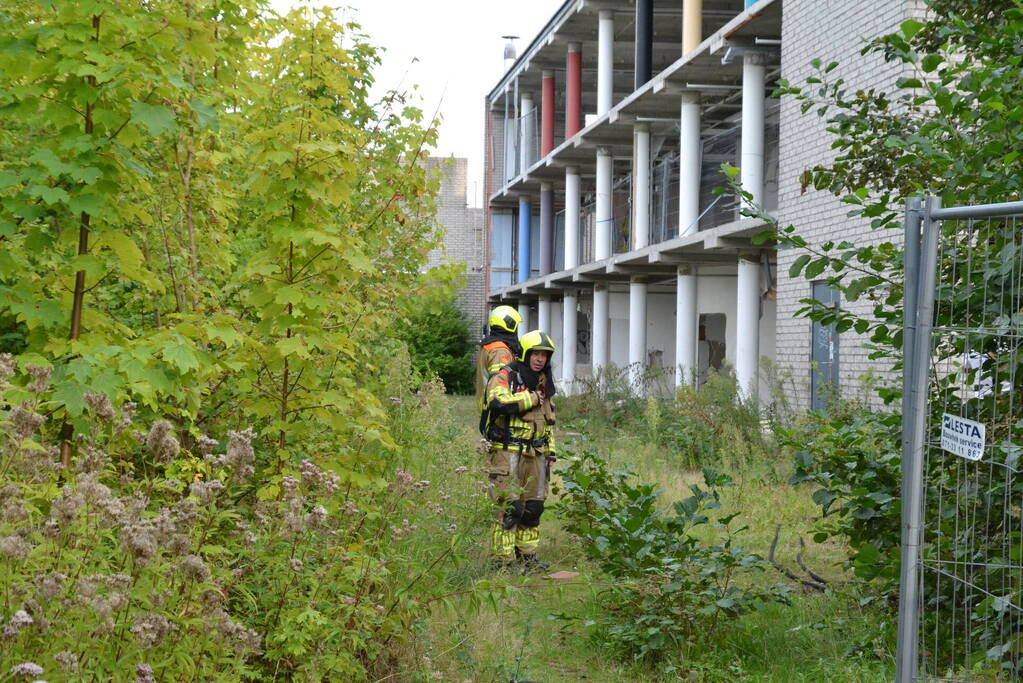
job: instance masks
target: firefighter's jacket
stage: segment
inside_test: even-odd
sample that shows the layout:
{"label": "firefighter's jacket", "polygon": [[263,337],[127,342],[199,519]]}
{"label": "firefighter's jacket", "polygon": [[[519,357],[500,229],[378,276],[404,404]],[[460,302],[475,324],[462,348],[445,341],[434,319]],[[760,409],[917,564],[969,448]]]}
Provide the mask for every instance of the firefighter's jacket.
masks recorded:
{"label": "firefighter's jacket", "polygon": [[492,376],[505,366],[513,363],[515,359],[514,353],[507,341],[500,339],[491,339],[482,345],[480,349],[477,366],[477,397],[479,401],[480,408],[484,407],[486,400],[486,389]]}
{"label": "firefighter's jacket", "polygon": [[[546,373],[540,373],[536,393],[527,389],[519,372],[515,370],[514,365],[505,365],[490,378],[486,393],[489,422],[486,436],[493,446],[524,451],[531,449],[535,455],[556,455],[556,448],[554,438],[555,410],[551,399],[546,392]],[[545,396],[542,406],[538,405],[537,393]]]}

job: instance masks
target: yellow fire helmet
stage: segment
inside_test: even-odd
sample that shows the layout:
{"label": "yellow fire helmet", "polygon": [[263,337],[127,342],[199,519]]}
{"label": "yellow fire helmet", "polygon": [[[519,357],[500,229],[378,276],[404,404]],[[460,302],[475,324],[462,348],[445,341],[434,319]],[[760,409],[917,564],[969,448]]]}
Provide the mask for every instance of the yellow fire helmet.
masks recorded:
{"label": "yellow fire helmet", "polygon": [[506,305],[501,305],[492,310],[489,316],[488,323],[491,329],[497,328],[505,330],[511,333],[515,333],[522,319],[518,311],[513,307]]}
{"label": "yellow fire helmet", "polygon": [[521,352],[518,360],[525,362],[530,351],[539,350],[548,351],[552,356],[555,349],[554,343],[550,336],[541,330],[537,329],[526,333],[520,338]]}

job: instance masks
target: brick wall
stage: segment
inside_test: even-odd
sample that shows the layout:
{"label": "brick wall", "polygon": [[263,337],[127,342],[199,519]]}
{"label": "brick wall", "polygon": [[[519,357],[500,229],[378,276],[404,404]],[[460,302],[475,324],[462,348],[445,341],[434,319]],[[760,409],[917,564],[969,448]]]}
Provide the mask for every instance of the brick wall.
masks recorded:
{"label": "brick wall", "polygon": [[[810,61],[818,57],[826,64],[835,60],[841,64],[831,75],[844,77],[848,89],[892,87],[901,72],[901,65],[885,62],[879,56],[858,54],[869,39],[895,30],[903,20],[923,14],[923,0],[784,0],[782,35],[782,78],[798,86],[813,72]],[[849,207],[827,192],[801,191],[800,176],[803,170],[833,158],[832,136],[825,131],[824,121],[815,114],[800,115],[800,103],[791,97],[782,99],[779,150],[779,218],[783,226],[791,224],[812,243],[847,240],[860,244],[899,240],[902,236],[893,232],[874,233],[867,222],[847,218]],[[811,284],[802,278],[790,279],[787,271],[801,250],[783,250],[778,253],[778,286],[776,335],[777,365],[792,373],[793,404],[804,409],[809,405],[810,347],[810,321],[795,316],[803,298],[810,297]],[[859,395],[862,374],[880,367],[868,360],[863,338],[850,330],[840,336],[840,385],[843,395]],[[869,310],[869,305],[862,304],[852,310]]]}
{"label": "brick wall", "polygon": [[447,262],[452,262],[465,265],[465,280],[457,293],[459,307],[469,321],[474,335],[478,334],[482,328],[485,303],[484,243],[483,239],[484,217],[482,208],[470,208],[467,204],[467,158],[450,159],[432,157],[428,162],[428,167],[441,169],[442,177],[437,202],[437,220],[445,232],[443,246],[430,252],[428,262],[431,267]]}

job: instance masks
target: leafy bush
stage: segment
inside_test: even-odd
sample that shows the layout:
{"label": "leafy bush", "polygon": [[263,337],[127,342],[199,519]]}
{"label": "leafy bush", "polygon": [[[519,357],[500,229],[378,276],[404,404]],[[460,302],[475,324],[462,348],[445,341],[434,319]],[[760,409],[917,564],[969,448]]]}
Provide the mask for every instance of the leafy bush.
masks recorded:
{"label": "leafy bush", "polygon": [[[557,509],[568,531],[579,538],[587,554],[616,582],[606,589],[602,602],[611,606],[598,621],[594,638],[620,656],[654,661],[685,644],[711,638],[720,624],[772,602],[787,602],[788,587],[781,585],[764,586],[747,578],[766,569],[767,561],[735,544],[735,536],[745,529],[730,526],[739,513],[721,514],[718,488],[733,485],[730,477],[710,469],[704,470],[704,488],[692,484],[691,496],[675,503],[667,515],[656,507],[660,496],[653,483],[634,482],[630,470],[612,472],[605,461],[590,453],[570,459],[562,474],[565,488]],[[693,531],[703,525],[713,525],[717,541],[703,542]]]}
{"label": "leafy bush", "polygon": [[[61,468],[58,448],[38,430],[45,424],[47,369],[28,367],[32,380],[25,388],[6,384],[15,366],[9,355],[0,360],[0,427],[0,562],[5,598],[0,614],[5,630],[0,642],[0,661],[57,678],[152,681],[181,676],[190,680],[358,680],[391,667],[395,647],[404,642],[432,599],[444,596],[443,560],[466,553],[475,543],[476,528],[455,529],[438,501],[452,492],[464,501],[463,519],[483,518],[488,508],[483,498],[474,504],[469,492],[480,487],[467,474],[432,497],[430,484],[401,469],[387,479],[369,476],[359,482],[307,461],[277,471],[278,456],[263,451],[251,430],[230,432],[223,443],[201,436],[190,449],[181,448],[181,433],[163,420],[140,432],[129,403],[118,413],[104,395],[86,395],[94,427],[79,435],[70,469]],[[430,394],[425,394],[419,406],[429,411]]]}
{"label": "leafy bush", "polygon": [[413,368],[423,377],[439,376],[450,393],[467,394],[473,391],[474,372],[473,361],[475,346],[471,338],[470,326],[456,303],[454,295],[446,289],[442,296],[432,298],[424,297],[410,300],[408,317],[399,328],[398,335],[409,351]]}
{"label": "leafy bush", "polygon": [[725,467],[735,470],[743,470],[752,465],[773,462],[776,449],[762,430],[760,408],[756,401],[744,401],[739,397],[733,371],[710,371],[706,382],[698,388],[684,386],[676,389],[674,402],[658,402],[656,406],[650,403],[658,399],[650,399],[643,417],[645,435],[648,440],[663,447],[685,467],[693,469],[704,467]]}
{"label": "leafy bush", "polygon": [[781,442],[794,453],[794,471],[790,484],[809,483],[818,485],[811,497],[821,508],[821,516],[814,539],[820,542],[832,537],[840,537],[851,549],[847,564],[862,579],[878,579],[881,592],[893,599],[898,586],[898,571],[901,537],[899,496],[901,487],[900,416],[873,410],[861,404],[835,401],[830,405],[828,414],[809,414],[804,422],[790,429],[779,431]]}

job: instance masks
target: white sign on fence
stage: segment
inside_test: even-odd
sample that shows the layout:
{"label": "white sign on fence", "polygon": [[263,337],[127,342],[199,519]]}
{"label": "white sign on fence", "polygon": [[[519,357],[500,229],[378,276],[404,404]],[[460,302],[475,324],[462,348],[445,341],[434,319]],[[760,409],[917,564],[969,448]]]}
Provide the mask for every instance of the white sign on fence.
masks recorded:
{"label": "white sign on fence", "polygon": [[985,440],[985,424],[946,413],[942,418],[941,441],[941,449],[956,455],[973,461],[980,460],[983,455]]}

